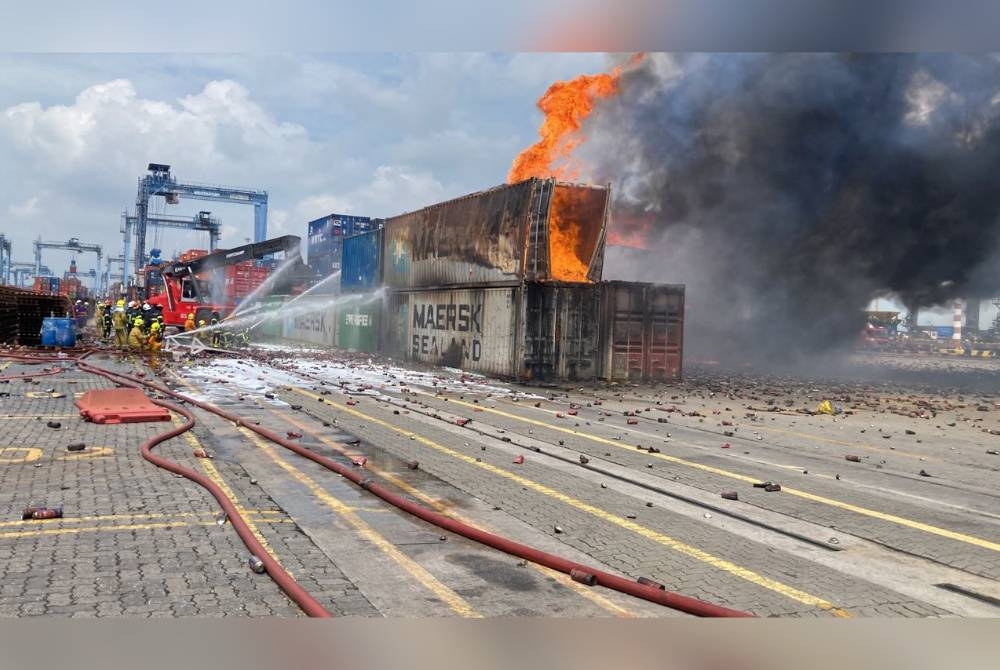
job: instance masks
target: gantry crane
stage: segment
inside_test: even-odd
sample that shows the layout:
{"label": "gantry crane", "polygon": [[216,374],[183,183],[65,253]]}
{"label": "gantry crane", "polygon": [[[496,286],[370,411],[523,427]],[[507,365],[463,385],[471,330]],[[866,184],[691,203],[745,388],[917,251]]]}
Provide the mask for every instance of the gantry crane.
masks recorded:
{"label": "gantry crane", "polygon": [[23,287],[25,286],[24,278],[34,276],[53,276],[51,270],[46,266],[41,266],[40,272],[36,269],[37,265],[33,262],[10,262],[9,267],[14,277],[14,286]]}
{"label": "gantry crane", "polygon": [[10,284],[11,242],[4,234],[0,233],[0,283],[5,284]]}
{"label": "gantry crane", "polygon": [[[100,245],[81,243],[78,238],[71,238],[66,242],[43,242],[40,237],[34,241],[34,245],[36,276],[40,276],[41,268],[41,252],[42,248],[48,248],[61,249],[79,252],[94,252],[97,257],[97,262],[95,275],[100,276],[101,263],[103,251]],[[98,285],[97,289],[100,293],[102,288]]]}
{"label": "gantry crane", "polygon": [[[168,204],[177,204],[181,196],[194,199],[229,202],[254,206],[254,242],[260,242],[266,238],[267,228],[267,192],[262,190],[223,186],[180,182],[171,174],[169,165],[149,163],[147,169],[149,173],[139,178],[135,210],[135,228],[136,247],[133,261],[136,269],[141,268],[145,263],[147,226],[151,220],[148,210],[149,199],[154,196],[163,196]],[[128,267],[130,235],[126,232],[124,255],[127,263],[122,274],[128,276]]]}
{"label": "gantry crane", "polygon": [[[147,214],[146,220],[147,226],[154,226],[178,228],[209,232],[209,251],[213,252],[217,249],[221,234],[221,222],[208,211],[201,211],[193,217],[186,217],[162,214]],[[124,235],[123,258],[128,259],[130,239],[138,224],[138,216],[123,212],[120,230]],[[145,264],[145,251],[143,250],[141,261],[139,255],[136,256],[136,270]],[[123,266],[123,276],[125,273],[125,266]]]}
{"label": "gantry crane", "polygon": [[125,256],[108,257],[102,280],[102,285],[106,294],[110,288],[112,280],[119,280],[124,281],[124,274],[120,273],[111,273],[112,264],[116,264],[123,270],[125,263]]}

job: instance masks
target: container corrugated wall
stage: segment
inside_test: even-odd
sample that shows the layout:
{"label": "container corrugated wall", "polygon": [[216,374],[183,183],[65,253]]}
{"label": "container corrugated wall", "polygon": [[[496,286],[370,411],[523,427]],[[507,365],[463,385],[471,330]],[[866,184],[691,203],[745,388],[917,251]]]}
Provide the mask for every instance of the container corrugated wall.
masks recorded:
{"label": "container corrugated wall", "polygon": [[500,186],[385,220],[383,275],[386,286],[401,289],[519,284],[524,281],[598,281],[600,277],[610,194],[610,188],[564,183],[553,180],[531,179],[515,184]]}
{"label": "container corrugated wall", "polygon": [[382,262],[384,231],[382,228],[350,237],[344,240],[341,274],[341,291],[345,293],[363,292],[376,289],[382,285]]}
{"label": "container corrugated wall", "polygon": [[481,287],[444,290],[395,292],[388,296],[383,331],[386,352],[406,359],[500,376],[515,376],[518,368],[515,361],[519,346],[516,336],[519,322],[520,292],[518,287]]}
{"label": "container corrugated wall", "polygon": [[323,277],[341,269],[343,246],[343,241],[347,237],[370,230],[375,225],[370,217],[339,214],[331,214],[308,223],[307,264]]}
{"label": "container corrugated wall", "polygon": [[682,375],[684,304],[684,286],[612,281],[601,283],[602,377],[608,380],[621,380],[678,381]]}
{"label": "container corrugated wall", "polygon": [[381,301],[374,301],[352,306],[345,306],[338,310],[338,323],[336,331],[336,345],[343,349],[373,353],[377,352],[379,348],[379,327],[383,307]]}
{"label": "container corrugated wall", "polygon": [[336,343],[338,322],[336,308],[329,308],[312,312],[292,315],[284,318],[282,332],[284,338],[300,342],[331,346]]}

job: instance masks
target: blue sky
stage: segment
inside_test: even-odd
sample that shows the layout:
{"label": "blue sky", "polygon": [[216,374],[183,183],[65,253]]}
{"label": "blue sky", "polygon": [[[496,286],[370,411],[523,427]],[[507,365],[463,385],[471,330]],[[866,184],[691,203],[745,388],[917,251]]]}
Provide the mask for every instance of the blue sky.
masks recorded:
{"label": "blue sky", "polygon": [[[335,211],[384,217],[503,182],[514,155],[534,141],[541,116],[534,103],[552,81],[606,69],[609,60],[604,54],[262,54],[258,55],[128,54],[0,54],[0,166],[0,230],[12,238],[14,260],[32,260],[32,239],[61,240],[74,237],[106,247],[105,256],[121,253],[120,214],[134,206],[136,181],[149,162],[168,163],[180,179],[267,189],[269,193],[269,234],[304,234],[307,220]],[[240,243],[252,233],[252,208],[193,201],[169,207],[157,198],[152,210],[182,215],[209,208],[223,220],[223,245]],[[155,241],[165,252],[207,245],[207,238],[181,231],[164,231]],[[69,252],[46,251],[42,260],[60,273],[69,264]],[[82,270],[93,266],[92,254],[77,259]]]}

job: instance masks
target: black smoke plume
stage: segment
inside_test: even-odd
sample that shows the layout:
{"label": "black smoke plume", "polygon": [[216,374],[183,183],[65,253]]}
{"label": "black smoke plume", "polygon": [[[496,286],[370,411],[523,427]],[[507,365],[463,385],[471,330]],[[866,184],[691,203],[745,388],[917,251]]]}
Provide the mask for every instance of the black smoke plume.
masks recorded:
{"label": "black smoke plume", "polygon": [[864,325],[862,310],[875,297],[892,295],[905,305],[932,306],[956,298],[1000,295],[1000,61],[994,56],[941,55],[739,54],[672,56],[654,53],[622,75],[620,94],[600,103],[588,122],[581,158],[592,167],[594,182],[612,182],[616,193],[611,237],[643,235],[648,252],[609,251],[605,277],[684,283],[688,286],[686,348],[695,355],[770,360],[834,351],[852,344]]}

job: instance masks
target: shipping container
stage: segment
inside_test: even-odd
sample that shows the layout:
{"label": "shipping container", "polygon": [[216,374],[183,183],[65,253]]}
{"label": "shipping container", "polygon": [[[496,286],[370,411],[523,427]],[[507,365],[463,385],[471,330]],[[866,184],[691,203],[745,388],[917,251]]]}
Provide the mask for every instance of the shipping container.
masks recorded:
{"label": "shipping container", "polygon": [[345,293],[364,292],[376,289],[382,285],[382,264],[384,231],[382,228],[346,238],[343,244],[343,256],[340,281],[341,292]]}
{"label": "shipping container", "polygon": [[613,281],[601,283],[601,315],[602,377],[609,380],[634,381],[638,380],[657,381],[672,381],[681,379],[682,365],[684,309],[684,286]]}
{"label": "shipping container", "polygon": [[603,379],[611,381],[669,381],[681,379],[682,361],[684,287],[609,281],[598,284],[547,282],[505,287],[470,287],[416,291],[391,291],[387,298],[381,344],[384,353],[416,361],[520,380],[572,380]]}
{"label": "shipping container", "polygon": [[340,269],[343,239],[370,230],[375,226],[369,217],[340,214],[331,214],[308,223],[307,263],[324,276]]}
{"label": "shipping container", "polygon": [[337,332],[337,310],[333,307],[312,312],[292,315],[283,319],[282,335],[286,339],[320,345],[332,346],[336,344]]}
{"label": "shipping container", "polygon": [[373,353],[378,352],[379,340],[379,328],[382,305],[382,300],[370,300],[360,304],[348,304],[341,306],[338,310],[338,322],[336,334],[336,345],[343,349]]}
{"label": "shipping container", "polygon": [[383,335],[385,352],[408,359],[502,377],[522,379],[543,379],[554,378],[581,379],[597,377],[598,331],[598,293],[596,285],[551,283],[498,287],[472,287],[423,291],[392,292],[388,297]]}
{"label": "shipping container", "polygon": [[448,287],[476,285],[510,286],[532,281],[598,282],[601,277],[611,187],[563,183],[552,179],[530,179],[515,184],[505,185],[386,219],[382,269],[385,285],[397,289]]}
{"label": "shipping container", "polygon": [[[254,330],[251,336],[252,340],[273,340],[281,338],[283,334],[283,320],[279,317],[275,316],[271,318],[265,318]],[[262,314],[262,319],[264,314],[273,314],[278,311],[288,298],[288,296],[280,295],[272,295],[261,298]]]}

